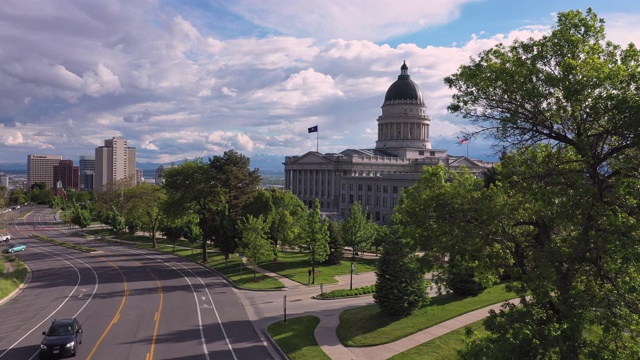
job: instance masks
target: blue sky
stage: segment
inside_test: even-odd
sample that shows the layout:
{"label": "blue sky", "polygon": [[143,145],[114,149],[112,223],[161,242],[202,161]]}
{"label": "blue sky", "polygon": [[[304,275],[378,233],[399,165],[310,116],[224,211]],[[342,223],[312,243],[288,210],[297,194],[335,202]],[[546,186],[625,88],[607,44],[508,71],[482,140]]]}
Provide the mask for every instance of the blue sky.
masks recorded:
{"label": "blue sky", "polygon": [[[442,81],[472,56],[501,42],[508,44],[517,38],[540,37],[554,25],[556,12],[572,9],[584,10],[590,6],[606,21],[607,37],[620,45],[640,40],[640,5],[633,1],[612,1],[416,0],[412,1],[332,0],[179,0],[107,0],[99,1],[55,0],[31,2],[20,0],[3,0],[0,7],[0,163],[24,163],[28,154],[56,154],[77,162],[79,155],[89,155],[108,138],[121,135],[137,148],[137,161],[161,163],[211,156],[232,148],[249,156],[267,155],[274,156],[297,155],[316,149],[316,136],[305,131],[309,126],[319,125],[320,152],[338,152],[348,148],[372,148],[377,137],[376,123],[387,87],[395,80],[405,59],[413,80],[422,88],[431,122],[431,140],[434,148],[448,149],[450,154],[464,155],[467,149],[455,140],[469,123],[445,111],[452,94]],[[469,144],[469,157],[495,161],[496,156],[489,140],[477,139]]]}

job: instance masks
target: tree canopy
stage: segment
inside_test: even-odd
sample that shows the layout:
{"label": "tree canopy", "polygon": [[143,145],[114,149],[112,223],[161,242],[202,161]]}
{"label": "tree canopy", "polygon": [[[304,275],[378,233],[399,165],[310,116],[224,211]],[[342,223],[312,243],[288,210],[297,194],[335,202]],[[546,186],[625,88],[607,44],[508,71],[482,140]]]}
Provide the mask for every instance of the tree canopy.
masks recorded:
{"label": "tree canopy", "polygon": [[429,171],[417,186],[427,193],[407,192],[395,218],[402,225],[404,234],[425,249],[426,262],[445,271],[443,263],[455,257],[458,265],[472,269],[480,283],[489,283],[502,276],[512,278],[511,288],[520,296],[522,305],[492,314],[485,323],[490,335],[472,341],[461,355],[466,359],[556,358],[565,359],[590,358],[636,358],[640,348],[640,294],[639,248],[640,232],[640,175],[637,163],[640,141],[640,70],[640,54],[632,43],[624,48],[605,40],[604,21],[590,10],[559,13],[556,25],[551,33],[538,39],[516,41],[510,46],[500,45],[483,52],[444,81],[455,92],[449,110],[471,120],[477,129],[470,135],[491,137],[502,148],[504,155],[489,181],[475,180],[467,175],[453,176],[440,169]]}

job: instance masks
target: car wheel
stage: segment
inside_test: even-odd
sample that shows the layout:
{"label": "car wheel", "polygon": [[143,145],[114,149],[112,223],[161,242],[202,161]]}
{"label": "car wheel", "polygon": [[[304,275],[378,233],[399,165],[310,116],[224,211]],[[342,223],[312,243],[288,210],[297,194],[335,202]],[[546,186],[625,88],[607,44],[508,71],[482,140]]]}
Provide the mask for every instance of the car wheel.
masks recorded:
{"label": "car wheel", "polygon": [[9,253],[13,253],[13,250],[9,250]]}

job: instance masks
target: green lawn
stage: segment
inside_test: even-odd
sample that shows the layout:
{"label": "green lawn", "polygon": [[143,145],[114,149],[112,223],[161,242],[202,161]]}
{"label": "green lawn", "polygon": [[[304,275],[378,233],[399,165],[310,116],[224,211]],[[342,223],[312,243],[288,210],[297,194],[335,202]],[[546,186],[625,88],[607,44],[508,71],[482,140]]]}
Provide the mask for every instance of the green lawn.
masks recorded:
{"label": "green lawn", "polygon": [[[308,284],[308,272],[311,267],[307,253],[293,252],[279,252],[278,262],[266,262],[258,264],[261,268],[277,273],[304,285]],[[338,275],[346,275],[350,274],[350,259],[345,259],[338,265],[333,265],[325,266],[316,264],[315,271],[315,284],[327,284],[338,283],[334,277]],[[377,259],[365,258],[355,258],[355,273],[376,271],[376,265]]]}
{"label": "green lawn", "polygon": [[453,360],[457,359],[457,350],[463,347],[466,334],[467,328],[472,329],[475,335],[481,335],[487,333],[482,324],[483,319],[462,328],[453,331],[391,357],[389,360]]}
{"label": "green lawn", "polygon": [[[25,281],[28,271],[26,265],[20,261],[16,256],[10,255],[2,255],[1,258],[0,263],[2,263],[2,274],[0,274],[0,299],[4,298],[19,287]],[[10,262],[14,270],[8,273],[4,273],[5,261]]]}
{"label": "green lawn", "polygon": [[442,322],[474,310],[511,299],[516,297],[515,294],[506,292],[504,285],[499,285],[488,289],[478,296],[472,297],[459,297],[449,294],[432,298],[430,304],[408,316],[403,318],[383,316],[377,305],[366,306],[345,311],[341,313],[337,334],[343,344],[347,346],[369,346],[390,343]]}
{"label": "green lawn", "polygon": [[304,316],[288,319],[286,324],[282,321],[274,323],[268,326],[267,331],[276,342],[281,350],[292,360],[331,360],[321,349],[316,342],[314,335],[314,331],[321,320],[315,316]]}

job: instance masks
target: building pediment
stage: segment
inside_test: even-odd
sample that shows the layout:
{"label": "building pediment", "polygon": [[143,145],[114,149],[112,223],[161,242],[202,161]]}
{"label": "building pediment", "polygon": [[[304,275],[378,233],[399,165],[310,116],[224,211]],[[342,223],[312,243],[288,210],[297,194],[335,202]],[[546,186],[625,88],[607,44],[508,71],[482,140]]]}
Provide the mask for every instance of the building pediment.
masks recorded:
{"label": "building pediment", "polygon": [[304,154],[287,163],[292,164],[323,164],[333,162],[328,159],[322,154],[318,152],[311,151]]}
{"label": "building pediment", "polygon": [[483,167],[488,167],[487,163],[477,161],[469,158],[465,156],[461,156],[461,157],[454,158],[454,160],[449,163],[450,168],[451,167],[461,167],[463,166],[468,168]]}

